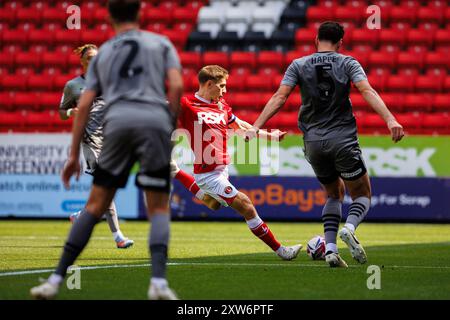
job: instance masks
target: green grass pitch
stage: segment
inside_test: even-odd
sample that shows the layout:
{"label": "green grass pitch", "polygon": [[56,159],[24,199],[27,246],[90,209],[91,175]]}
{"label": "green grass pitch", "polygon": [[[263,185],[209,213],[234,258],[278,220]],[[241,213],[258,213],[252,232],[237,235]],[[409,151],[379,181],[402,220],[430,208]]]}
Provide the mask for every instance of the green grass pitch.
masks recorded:
{"label": "green grass pitch", "polygon": [[[172,222],[169,258],[168,277],[170,284],[182,300],[274,299],[450,299],[450,225],[408,224],[363,224],[358,230],[358,235],[368,254],[368,263],[360,266],[352,259],[346,246],[338,239],[338,244],[342,256],[349,264],[349,269],[331,269],[322,261],[311,261],[303,249],[298,258],[290,262],[282,261],[267,247],[252,235],[243,222]],[[88,246],[75,264],[84,267],[91,266],[95,268],[81,269],[81,290],[70,290],[63,286],[58,299],[146,299],[150,271],[147,246],[148,222],[122,222],[123,233],[136,241],[134,247],[126,250],[116,249],[110,233],[105,222],[97,226]],[[51,273],[44,270],[55,268],[71,223],[63,221],[14,221],[2,220],[0,224],[0,299],[29,299],[29,288],[39,283],[37,279],[46,277]],[[279,240],[288,245],[302,243],[305,249],[307,240],[317,234],[322,234],[322,226],[318,223],[272,223],[268,224]],[[381,289],[368,290],[367,285],[369,264],[381,267]]]}

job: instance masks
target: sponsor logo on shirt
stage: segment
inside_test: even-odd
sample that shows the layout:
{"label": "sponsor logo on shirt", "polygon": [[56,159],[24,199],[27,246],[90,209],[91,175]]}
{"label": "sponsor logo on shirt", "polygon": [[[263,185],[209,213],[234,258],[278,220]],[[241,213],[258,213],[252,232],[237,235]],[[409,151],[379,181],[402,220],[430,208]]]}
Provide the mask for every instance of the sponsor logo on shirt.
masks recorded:
{"label": "sponsor logo on shirt", "polygon": [[203,122],[207,124],[221,124],[226,125],[225,114],[220,114],[209,112],[198,112],[198,120],[199,124],[203,124]]}

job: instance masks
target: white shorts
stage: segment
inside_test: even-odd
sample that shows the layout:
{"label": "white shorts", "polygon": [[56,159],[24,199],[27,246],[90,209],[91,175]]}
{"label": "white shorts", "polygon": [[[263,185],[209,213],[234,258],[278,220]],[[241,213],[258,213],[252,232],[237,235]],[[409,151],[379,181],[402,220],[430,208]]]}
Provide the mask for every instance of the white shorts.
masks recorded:
{"label": "white shorts", "polygon": [[231,204],[238,193],[238,191],[229,181],[228,170],[227,166],[217,166],[213,171],[205,173],[198,174],[194,174],[195,180],[200,189],[218,201],[222,205],[227,207]]}

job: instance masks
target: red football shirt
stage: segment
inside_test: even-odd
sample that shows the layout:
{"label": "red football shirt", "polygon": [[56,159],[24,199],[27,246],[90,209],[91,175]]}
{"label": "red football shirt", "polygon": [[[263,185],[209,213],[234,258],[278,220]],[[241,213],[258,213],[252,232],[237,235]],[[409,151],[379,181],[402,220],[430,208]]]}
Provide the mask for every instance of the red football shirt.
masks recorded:
{"label": "red football shirt", "polygon": [[194,173],[205,173],[213,170],[220,165],[226,165],[230,163],[230,157],[227,151],[228,127],[236,118],[231,108],[223,98],[217,103],[208,102],[197,95],[190,96],[184,96],[181,100],[181,110],[179,118],[181,126],[189,132],[191,148],[194,153],[195,158],[194,165]]}

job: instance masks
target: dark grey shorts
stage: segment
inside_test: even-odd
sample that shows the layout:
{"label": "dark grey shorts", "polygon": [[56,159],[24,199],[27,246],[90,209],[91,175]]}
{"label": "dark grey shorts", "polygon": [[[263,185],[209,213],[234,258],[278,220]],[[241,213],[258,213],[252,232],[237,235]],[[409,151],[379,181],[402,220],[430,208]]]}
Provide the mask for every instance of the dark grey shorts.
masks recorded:
{"label": "dark grey shorts", "polygon": [[363,176],[367,171],[357,138],[336,138],[332,139],[319,141],[304,141],[304,149],[305,157],[312,167],[319,181],[323,184],[328,184],[333,182],[339,177],[345,180],[355,180]]}
{"label": "dark grey shorts", "polygon": [[136,177],[136,185],[145,189],[167,192],[170,191],[170,163],[172,147],[171,134],[166,130],[155,129],[143,126],[133,126],[133,124],[126,126],[121,125],[117,126],[112,123],[107,123],[104,129],[104,138],[103,147],[98,160],[98,166],[94,174],[94,184],[112,188],[122,188],[126,185],[130,171],[135,163],[139,162],[139,172]]}

